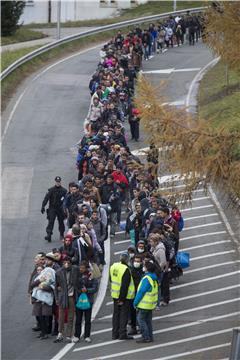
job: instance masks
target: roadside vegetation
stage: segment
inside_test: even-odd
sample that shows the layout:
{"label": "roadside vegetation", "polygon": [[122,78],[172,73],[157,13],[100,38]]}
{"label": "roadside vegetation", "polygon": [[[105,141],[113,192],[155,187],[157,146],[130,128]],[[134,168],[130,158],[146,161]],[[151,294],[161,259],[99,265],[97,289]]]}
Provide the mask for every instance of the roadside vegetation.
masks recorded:
{"label": "roadside vegetation", "polygon": [[1,36],[1,46],[12,44],[16,43],[29,41],[31,40],[35,40],[47,37],[47,35],[39,31],[35,31],[24,27],[19,28],[21,29],[16,30],[16,31],[13,35],[5,36]]}
{"label": "roadside vegetation", "polygon": [[199,112],[200,116],[210,121],[213,127],[217,127],[219,128],[223,127],[233,131],[235,130],[240,132],[240,106],[239,108],[240,100],[240,73],[231,69],[227,70],[225,64],[221,61],[206,73],[200,84],[198,98]]}
{"label": "roadside vegetation", "polygon": [[6,51],[2,52],[1,57],[1,71],[2,71],[7,68],[7,67],[13,63],[18,59],[22,57],[28,53],[33,51],[42,46],[43,45],[40,45],[32,47],[18,49],[16,50]]}
{"label": "roadside vegetation", "polygon": [[[148,3],[139,5],[139,6],[128,9],[121,10],[120,16],[114,17],[110,17],[103,19],[97,19],[76,21],[72,21],[61,23],[61,27],[74,27],[97,26],[101,26],[132,19],[144,16],[156,15],[161,13],[173,11],[173,1],[149,1]],[[207,5],[205,1],[177,1],[177,10],[181,10],[189,8],[199,7]],[[30,28],[37,28],[52,27],[56,27],[56,23],[46,24],[37,23],[33,24],[28,24],[23,27]]]}
{"label": "roadside vegetation", "polygon": [[[186,186],[183,191],[177,192],[174,188],[174,179],[172,186],[167,195],[175,202],[177,200],[184,203],[191,201],[194,191],[200,186],[207,190],[209,185],[215,185],[232,199],[233,205],[239,206],[238,200],[240,196],[240,112],[239,108],[240,98],[240,45],[239,40],[240,2],[226,2],[220,1],[212,4],[205,13],[204,32],[204,40],[217,56],[221,56],[221,61],[207,73],[202,81],[199,94],[199,110],[197,115],[193,115],[183,109],[163,105],[167,100],[158,95],[159,91],[153,87],[145,77],[141,76],[138,82],[137,96],[135,102],[141,113],[141,121],[148,136],[148,143],[152,144],[161,149],[161,160],[167,167],[167,171],[171,174],[179,173]],[[163,86],[160,90],[160,94],[164,94]]]}

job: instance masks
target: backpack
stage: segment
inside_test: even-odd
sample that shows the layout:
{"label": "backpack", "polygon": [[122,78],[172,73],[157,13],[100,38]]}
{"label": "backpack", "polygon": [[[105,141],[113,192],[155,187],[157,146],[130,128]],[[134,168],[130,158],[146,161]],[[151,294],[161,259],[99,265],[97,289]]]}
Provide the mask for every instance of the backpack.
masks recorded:
{"label": "backpack", "polygon": [[183,229],[184,227],[184,220],[182,216],[181,216],[178,222],[178,229],[180,233]]}
{"label": "backpack", "polygon": [[162,240],[163,245],[164,244],[166,252],[166,259],[168,262],[173,259],[173,258],[175,255],[175,248],[174,243],[171,239],[167,238],[166,238]]}

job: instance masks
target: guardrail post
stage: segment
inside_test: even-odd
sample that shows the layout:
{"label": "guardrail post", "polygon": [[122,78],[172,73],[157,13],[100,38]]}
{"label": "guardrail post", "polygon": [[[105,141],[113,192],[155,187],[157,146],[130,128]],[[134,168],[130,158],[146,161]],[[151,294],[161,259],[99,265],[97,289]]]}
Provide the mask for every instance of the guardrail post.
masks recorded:
{"label": "guardrail post", "polygon": [[240,328],[237,328],[233,329],[233,330],[231,346],[231,350],[230,353],[229,360],[239,360],[240,358]]}
{"label": "guardrail post", "polygon": [[61,0],[58,0],[57,5],[57,39],[59,40],[61,35],[60,32],[61,28],[60,30],[61,18]]}

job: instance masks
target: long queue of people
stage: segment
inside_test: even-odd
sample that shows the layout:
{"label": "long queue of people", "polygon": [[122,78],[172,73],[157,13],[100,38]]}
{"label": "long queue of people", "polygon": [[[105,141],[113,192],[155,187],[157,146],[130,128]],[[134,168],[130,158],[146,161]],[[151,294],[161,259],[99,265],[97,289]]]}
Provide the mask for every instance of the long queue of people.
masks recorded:
{"label": "long queue of people", "polygon": [[[105,255],[104,242],[108,237],[113,238],[116,232],[124,226],[124,230],[131,239],[132,245],[121,256],[120,263],[114,263],[110,270],[111,289],[114,306],[112,335],[114,339],[130,339],[137,331],[137,323],[140,327],[143,342],[152,341],[151,314],[153,308],[168,305],[170,298],[169,284],[172,278],[178,277],[183,272],[175,260],[179,244],[179,232],[183,226],[183,220],[178,209],[169,205],[165,199],[159,196],[157,175],[158,161],[158,151],[152,143],[146,161],[149,166],[144,166],[141,160],[131,153],[128,143],[128,135],[125,125],[129,123],[132,141],[139,141],[139,125],[141,116],[133,101],[136,78],[141,66],[143,55],[146,59],[146,34],[156,27],[152,24],[147,31],[137,28],[124,37],[120,31],[100,51],[100,62],[89,84],[91,98],[89,110],[84,123],[85,134],[78,143],[78,152],[76,162],[78,173],[78,181],[70,182],[67,190],[62,185],[60,176],[55,176],[55,185],[48,190],[42,202],[41,213],[47,213],[46,241],[52,241],[54,223],[57,217],[62,246],[53,248],[49,253],[40,252],[36,255],[34,267],[29,283],[28,290],[33,308],[32,314],[37,319],[33,331],[38,331],[40,340],[49,339],[49,334],[57,335],[55,342],[76,342],[80,341],[83,317],[85,321],[84,335],[85,342],[91,342],[91,320],[94,295],[97,291],[102,269],[105,264]],[[174,22],[174,32],[181,19],[176,20],[170,17],[166,26]],[[127,214],[126,224],[122,219],[123,207]],[[131,333],[127,333],[127,321],[131,321]],[[155,50],[152,41],[147,54]]]}

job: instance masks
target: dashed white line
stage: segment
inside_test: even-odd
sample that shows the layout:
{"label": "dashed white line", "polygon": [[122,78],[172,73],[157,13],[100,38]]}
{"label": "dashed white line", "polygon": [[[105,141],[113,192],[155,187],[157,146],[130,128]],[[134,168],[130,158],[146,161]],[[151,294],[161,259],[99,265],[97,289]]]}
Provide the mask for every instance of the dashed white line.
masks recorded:
{"label": "dashed white line", "polygon": [[220,275],[215,276],[202,279],[190,282],[183,284],[178,285],[171,287],[171,291],[174,290],[181,288],[190,286],[206,282],[210,282],[210,281],[218,279],[227,277],[236,275],[240,273],[240,270],[236,271],[234,271],[229,273],[225,273]]}
{"label": "dashed white line", "polygon": [[225,243],[231,243],[231,240],[220,240],[222,241],[218,241],[210,243],[203,244],[195,246],[193,246],[186,248],[180,249],[180,251],[186,251],[193,250],[201,248],[206,247],[217,245]]}
{"label": "dashed white line", "polygon": [[225,231],[219,231],[217,232],[213,232],[207,233],[196,235],[180,238],[180,242],[183,241],[191,239],[205,237],[217,235],[224,234],[228,233]]}
{"label": "dashed white line", "polygon": [[214,213],[210,214],[206,214],[197,216],[184,218],[184,221],[186,221],[198,219],[211,217],[215,216],[219,216],[219,214],[217,213]]}
{"label": "dashed white line", "polygon": [[[238,288],[239,286],[240,288],[240,284],[235,284],[235,285],[222,288],[220,288],[213,290],[200,293],[198,293],[191,295],[178,298],[172,299],[171,302],[172,303],[178,302],[190,299],[197,298],[203,296],[214,294],[220,292],[222,292]],[[108,302],[104,305],[108,306],[113,305],[113,304],[112,300],[111,302]],[[184,274],[185,276],[185,271]]]}
{"label": "dashed white line", "polygon": [[[222,315],[209,318],[202,319],[192,322],[166,328],[158,330],[153,331],[154,334],[164,333],[170,331],[181,329],[187,327],[198,325],[200,325],[204,323],[221,320],[222,319],[231,317],[236,316],[240,314],[239,310],[238,312],[227,314]],[[73,352],[81,351],[85,351],[94,348],[101,347],[114,344],[115,343],[119,343],[125,341],[123,340],[111,340],[113,341],[108,341],[97,344],[86,346],[80,348],[76,348]],[[142,337],[140,336],[142,335],[138,335],[133,337],[136,339]]]}
{"label": "dashed white line", "polygon": [[202,209],[207,208],[214,207],[214,206],[213,204],[209,204],[207,205],[206,205],[194,207],[183,209],[181,209],[181,212],[184,212],[189,211]]}
{"label": "dashed white line", "polygon": [[[164,357],[152,359],[153,360],[169,360],[183,357],[195,354],[209,351],[225,347],[229,347],[231,345],[230,341],[229,343],[226,343],[212,346],[204,348],[201,348],[189,351],[182,353],[172,355]],[[224,360],[223,358],[222,360]],[[226,360],[228,360],[227,358]]]}
{"label": "dashed white line", "polygon": [[[235,298],[219,302],[205,305],[194,308],[187,309],[180,311],[159,316],[153,317],[153,320],[158,320],[163,318],[174,317],[179,315],[183,315],[187,313],[193,312],[210,308],[220,306],[231,303],[240,301],[240,298],[238,297],[236,298]],[[98,320],[104,320],[112,318],[112,314],[110,314],[97,319]]]}
{"label": "dashed white line", "polygon": [[216,222],[210,223],[198,225],[189,227],[186,227],[182,230],[184,231],[191,230],[195,229],[200,228],[211,226],[219,225],[223,223],[220,221]]}
{"label": "dashed white line", "polygon": [[111,359],[117,357],[140,352],[147,351],[164,347],[168,347],[174,345],[197,340],[218,335],[223,334],[230,332],[232,332],[232,328],[228,328],[228,329],[221,330],[203,334],[178,340],[173,341],[150,346],[146,347],[143,347],[132,350],[126,351],[121,352],[107,355],[89,359],[87,360],[98,360]]}
{"label": "dashed white line", "polygon": [[186,275],[190,273],[201,271],[205,271],[204,270],[215,268],[214,269],[217,267],[221,267],[227,265],[236,264],[234,263],[239,263],[240,261],[240,260],[236,260],[234,261],[230,261],[222,263],[219,263],[203,267],[201,267],[196,269],[186,270],[184,271],[184,275]]}
{"label": "dashed white line", "polygon": [[191,257],[191,261],[194,261],[202,259],[211,257],[224,255],[232,253],[234,253],[237,251],[233,250],[229,250],[231,251],[216,252],[218,253],[209,254],[205,255],[192,258]]}

